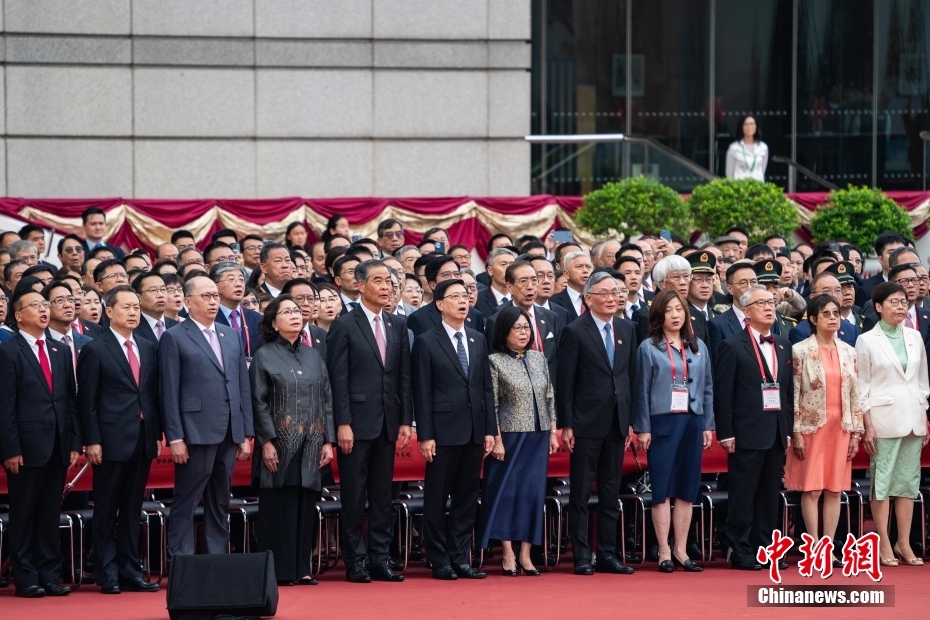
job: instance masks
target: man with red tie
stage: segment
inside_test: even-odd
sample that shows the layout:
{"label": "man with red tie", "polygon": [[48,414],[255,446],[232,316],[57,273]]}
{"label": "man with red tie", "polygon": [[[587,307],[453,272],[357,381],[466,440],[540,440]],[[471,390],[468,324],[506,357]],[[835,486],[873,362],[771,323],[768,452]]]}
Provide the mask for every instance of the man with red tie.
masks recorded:
{"label": "man with red tie", "polygon": [[139,326],[141,315],[139,295],[130,287],[123,285],[110,290],[105,301],[111,328],[82,348],[78,366],[78,382],[81,387],[78,402],[87,457],[93,468],[94,517],[92,530],[96,581],[104,594],[118,594],[123,590],[151,592],[159,590],[159,585],[145,582],[140,571],[138,517],[141,513],[144,491],[152,461],[161,450],[161,424],[159,415],[156,346],[147,339],[134,337],[133,330]]}
{"label": "man with red tie", "polygon": [[17,597],[65,596],[72,590],[58,584],[62,561],[58,536],[61,496],[68,467],[75,464],[80,453],[81,441],[75,401],[76,389],[72,358],[66,348],[48,340],[45,331],[49,323],[49,303],[40,294],[29,289],[21,289],[15,293],[10,305],[18,330],[14,338],[0,347],[0,455],[8,480],[10,503],[10,553]]}

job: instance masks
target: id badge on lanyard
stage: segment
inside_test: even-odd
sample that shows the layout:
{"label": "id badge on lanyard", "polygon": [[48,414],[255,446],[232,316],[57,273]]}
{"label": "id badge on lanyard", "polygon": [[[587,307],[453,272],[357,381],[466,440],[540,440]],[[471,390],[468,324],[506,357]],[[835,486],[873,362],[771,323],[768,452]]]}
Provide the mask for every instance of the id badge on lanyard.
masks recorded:
{"label": "id badge on lanyard", "polygon": [[759,347],[751,331],[749,331],[750,339],[753,345],[753,349],[757,360],[762,381],[761,385],[763,406],[764,411],[781,411],[780,387],[777,381],[778,364],[777,359],[777,355],[772,344],[773,366],[771,370],[772,378],[771,382],[767,381],[762,356],[760,352]]}
{"label": "id badge on lanyard", "polygon": [[670,362],[672,378],[671,385],[671,396],[670,411],[676,413],[687,413],[689,410],[690,397],[687,383],[688,379],[687,374],[688,369],[684,351],[682,351],[683,373],[682,383],[677,381],[677,374],[672,353],[672,344],[667,340],[666,343]]}

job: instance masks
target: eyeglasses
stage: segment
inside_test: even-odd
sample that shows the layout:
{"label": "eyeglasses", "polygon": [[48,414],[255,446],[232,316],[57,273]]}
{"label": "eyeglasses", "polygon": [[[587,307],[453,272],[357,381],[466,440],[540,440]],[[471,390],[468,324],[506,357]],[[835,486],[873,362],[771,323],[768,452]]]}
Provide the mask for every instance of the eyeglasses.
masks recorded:
{"label": "eyeglasses", "polygon": [[215,264],[224,263],[233,263],[237,261],[234,255],[228,255],[226,256],[214,257],[211,262]]}
{"label": "eyeglasses", "polygon": [[254,308],[258,307],[259,303],[257,300],[243,300],[240,305],[245,308],[248,309]]}
{"label": "eyeglasses", "polygon": [[292,296],[292,298],[297,304],[312,303],[317,303],[318,298],[312,295],[300,295]]}
{"label": "eyeglasses", "polygon": [[287,308],[276,313],[276,316],[298,316],[302,315],[301,309],[297,308]]}
{"label": "eyeglasses", "polygon": [[384,238],[393,240],[394,239],[404,239],[404,234],[403,230],[398,232],[384,232],[383,235]]}
{"label": "eyeglasses", "polygon": [[692,274],[688,273],[682,273],[672,274],[670,273],[666,275],[666,280],[670,280],[674,282],[687,282],[692,280]]}
{"label": "eyeglasses", "polygon": [[530,278],[521,278],[515,282],[520,286],[525,286],[529,284],[538,285],[539,281],[537,277]]}
{"label": "eyeglasses", "polygon": [[728,282],[729,285],[734,286],[738,286],[742,288],[746,288],[758,285],[759,281],[756,279],[746,279],[736,282]]}
{"label": "eyeglasses", "polygon": [[[406,288],[404,292],[408,294],[415,294],[420,295],[423,293],[423,289],[420,287],[415,287],[413,288]],[[475,287],[476,291],[477,289],[476,285],[471,285]],[[467,290],[468,286],[466,286]]]}
{"label": "eyeglasses", "polygon": [[85,249],[81,246],[72,246],[63,248],[63,253],[68,254],[83,254]]}
{"label": "eyeglasses", "polygon": [[156,295],[160,293],[163,294],[167,294],[168,290],[167,287],[161,286],[163,287],[151,287],[142,291],[144,293],[152,295]]}
{"label": "eyeglasses", "polygon": [[58,297],[52,300],[51,299],[51,303],[59,307],[63,306],[64,304],[68,303],[73,305],[77,301],[75,297],[71,296],[72,297]]}
{"label": "eyeglasses", "polygon": [[468,292],[471,293],[477,292],[477,285],[475,284],[466,284],[465,287]]}
{"label": "eyeglasses", "polygon": [[204,302],[217,301],[219,300],[219,293],[203,293],[198,295]]}
{"label": "eyeglasses", "polygon": [[257,252],[261,251],[262,245],[250,245],[248,246],[243,246],[242,248],[244,252]]}
{"label": "eyeglasses", "polygon": [[820,312],[820,316],[831,318],[831,317],[835,318],[840,316],[840,312],[837,310],[824,310]]}
{"label": "eyeglasses", "polygon": [[911,285],[918,285],[920,281],[920,277],[914,277],[912,278],[898,278],[895,282],[900,285],[904,286]]}
{"label": "eyeglasses", "polygon": [[437,277],[446,279],[461,278],[461,271],[455,270],[457,271],[444,271],[437,274]]}
{"label": "eyeglasses", "polygon": [[101,282],[112,279],[117,279],[126,280],[128,277],[126,273],[114,273],[109,275],[101,277],[101,279],[97,282]]}
{"label": "eyeglasses", "polygon": [[768,307],[775,308],[777,304],[774,299],[770,299],[766,300],[759,300],[750,303],[746,306],[756,306],[762,308]]}
{"label": "eyeglasses", "polygon": [[31,303],[22,305],[19,310],[27,308],[37,309],[44,308],[48,309],[51,304],[47,301],[36,301]]}
{"label": "eyeglasses", "polygon": [[527,324],[522,324],[516,325],[516,324],[511,328],[515,333],[530,332],[532,328]]}
{"label": "eyeglasses", "polygon": [[465,294],[455,293],[457,294],[453,294],[447,295],[441,299],[441,301],[450,300],[456,302],[463,300],[467,300],[469,295]]}
{"label": "eyeglasses", "polygon": [[907,307],[908,303],[907,299],[888,299],[880,305],[886,304],[892,307]]}
{"label": "eyeglasses", "polygon": [[544,274],[538,274],[538,277],[537,275],[539,281],[554,281],[555,279],[555,274],[553,273],[546,273]]}
{"label": "eyeglasses", "polygon": [[237,276],[236,275],[232,275],[222,279],[221,282],[237,284],[245,284],[245,279],[241,275]]}
{"label": "eyeglasses", "polygon": [[621,294],[619,290],[615,291],[607,292],[592,292],[587,294],[589,295],[598,297],[603,300],[606,300],[610,298],[619,299],[621,298]]}
{"label": "eyeglasses", "polygon": [[176,295],[177,294],[183,294],[183,287],[168,287],[165,289],[168,294]]}
{"label": "eyeglasses", "polygon": [[326,296],[320,295],[320,301],[321,305],[334,305],[338,303],[338,297],[331,295]]}
{"label": "eyeglasses", "polygon": [[462,261],[468,259],[470,259],[470,254],[461,253],[459,254],[453,254],[452,257],[457,261]]}

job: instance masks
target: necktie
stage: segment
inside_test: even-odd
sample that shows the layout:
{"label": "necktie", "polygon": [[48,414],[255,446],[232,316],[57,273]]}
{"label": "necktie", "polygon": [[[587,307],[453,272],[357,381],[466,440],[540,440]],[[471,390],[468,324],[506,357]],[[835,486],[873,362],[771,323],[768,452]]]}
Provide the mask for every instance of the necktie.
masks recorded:
{"label": "necktie", "polygon": [[71,348],[72,344],[72,340],[70,336],[66,335],[62,337],[62,342]]}
{"label": "necktie", "polygon": [[67,345],[71,349],[73,358],[73,365],[76,374],[77,364],[77,352],[75,348],[72,343],[72,338],[68,335],[62,336],[62,342]]}
{"label": "necktie", "polygon": [[540,352],[543,350],[539,330],[535,320],[535,316],[531,314],[530,318],[534,336],[532,346],[532,350]]}
{"label": "necktie", "polygon": [[204,333],[216,357],[221,369],[224,369],[222,353],[219,343],[214,330],[207,328]]}
{"label": "necktie", "polygon": [[614,355],[615,353],[610,323],[604,325],[603,331],[604,333],[604,341],[610,367],[613,368],[614,362]]}
{"label": "necktie", "polygon": [[240,336],[242,335],[242,329],[239,322],[239,310],[233,310],[230,314],[230,324],[232,328],[239,332]]}
{"label": "necktie", "polygon": [[72,324],[72,330],[76,332],[77,333],[83,334],[84,332],[80,320],[75,320]]}
{"label": "necktie", "polygon": [[748,328],[749,323],[748,322],[748,318],[744,318],[742,322],[743,326],[744,329]]}
{"label": "necktie", "polygon": [[53,384],[51,368],[47,354],[44,347],[45,343],[42,339],[37,340],[38,354],[40,365],[47,382],[50,391],[53,392]]}
{"label": "necktie", "polygon": [[351,302],[348,304],[350,308],[350,311],[357,309],[360,304],[360,302]]}
{"label": "necktie", "polygon": [[163,320],[158,320],[156,323],[156,339],[160,341],[160,340],[163,335],[165,331],[165,325]]}
{"label": "necktie", "polygon": [[468,376],[468,370],[469,366],[468,359],[466,351],[464,347],[463,338],[463,333],[458,332],[454,335],[457,340],[457,353],[463,370],[466,376]]}
{"label": "necktie", "polygon": [[905,318],[905,326],[909,328],[914,329],[914,325],[910,315],[910,313],[907,314]]}
{"label": "necktie", "polygon": [[313,347],[311,338],[306,330],[301,330],[301,342],[304,346]]}
{"label": "necktie", "polygon": [[769,343],[773,344],[774,346],[774,336],[770,334],[771,335],[760,335],[760,344]]}
{"label": "necktie", "polygon": [[383,365],[386,363],[386,342],[384,334],[381,328],[379,316],[374,316],[374,328],[376,341],[380,354]]}
{"label": "necktie", "polygon": [[639,308],[638,304],[633,304],[630,309],[630,315],[631,317],[636,314]]}
{"label": "necktie", "polygon": [[126,340],[124,344],[127,350],[128,361],[134,378],[137,385],[140,383],[140,366],[139,361],[134,351],[132,341]]}

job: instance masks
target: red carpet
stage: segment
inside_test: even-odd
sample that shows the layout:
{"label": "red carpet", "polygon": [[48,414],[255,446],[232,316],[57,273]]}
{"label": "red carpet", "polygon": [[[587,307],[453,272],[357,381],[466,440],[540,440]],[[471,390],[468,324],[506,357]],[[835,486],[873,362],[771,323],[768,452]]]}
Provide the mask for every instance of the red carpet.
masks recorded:
{"label": "red carpet", "polygon": [[[705,617],[806,618],[854,620],[909,613],[912,618],[927,618],[930,599],[930,566],[887,568],[881,586],[895,585],[896,608],[747,608],[746,585],[768,585],[767,574],[731,571],[718,559],[698,575],[680,572],[669,575],[658,573],[655,563],[648,563],[632,577],[597,574],[589,578],[573,576],[570,562],[541,577],[503,578],[498,570],[482,581],[441,582],[431,579],[421,563],[408,570],[405,584],[374,583],[365,585],[346,583],[341,569],[322,575],[319,587],[281,587],[277,619],[294,620],[348,613],[349,618],[409,619],[430,618],[603,618],[628,617],[633,610],[639,617],[660,619]],[[125,593],[118,596],[103,596],[95,586],[86,586],[62,599],[47,598],[31,601],[15,598],[12,587],[0,591],[0,617],[4,620],[166,620],[165,591],[154,594]],[[785,585],[871,585],[867,576],[848,579],[836,574],[828,580],[801,578],[794,563],[783,574]]]}

